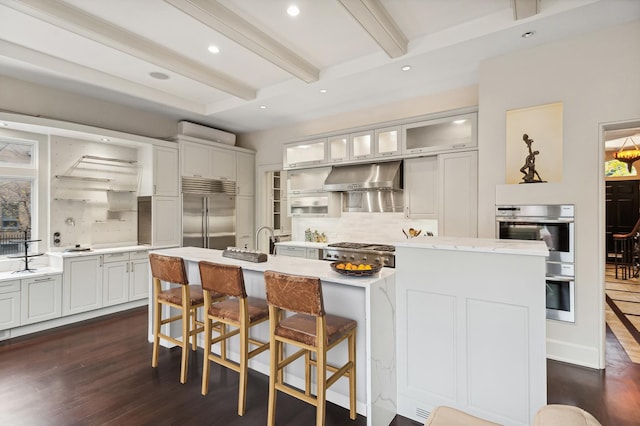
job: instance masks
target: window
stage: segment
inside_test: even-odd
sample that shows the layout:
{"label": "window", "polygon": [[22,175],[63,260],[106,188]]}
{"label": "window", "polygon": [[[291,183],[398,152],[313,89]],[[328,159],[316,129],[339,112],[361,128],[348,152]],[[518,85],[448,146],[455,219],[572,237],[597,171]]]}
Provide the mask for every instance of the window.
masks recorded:
{"label": "window", "polygon": [[31,230],[33,222],[32,210],[34,186],[37,181],[37,169],[35,165],[35,157],[37,146],[35,142],[10,139],[6,138],[0,138],[0,255],[5,255],[19,253],[22,246],[14,241],[25,238],[25,230],[27,238],[31,238]]}

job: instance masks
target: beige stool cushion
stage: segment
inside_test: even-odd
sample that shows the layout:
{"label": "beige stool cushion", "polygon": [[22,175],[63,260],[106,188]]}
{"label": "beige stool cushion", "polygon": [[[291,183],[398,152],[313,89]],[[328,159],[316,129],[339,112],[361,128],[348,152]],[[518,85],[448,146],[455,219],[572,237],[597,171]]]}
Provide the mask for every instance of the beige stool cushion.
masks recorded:
{"label": "beige stool cushion", "polygon": [[437,406],[431,413],[427,419],[425,426],[498,426],[500,425],[468,414],[464,412],[450,407],[442,406]]}
{"label": "beige stool cushion", "polygon": [[534,426],[601,426],[601,424],[589,413],[577,407],[565,405],[546,405],[537,412],[534,418]]}

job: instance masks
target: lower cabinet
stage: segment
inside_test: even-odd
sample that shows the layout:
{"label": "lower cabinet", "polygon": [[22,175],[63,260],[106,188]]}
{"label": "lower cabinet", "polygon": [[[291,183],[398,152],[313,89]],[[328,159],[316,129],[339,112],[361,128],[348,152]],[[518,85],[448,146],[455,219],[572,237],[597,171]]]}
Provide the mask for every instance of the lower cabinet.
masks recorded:
{"label": "lower cabinet", "polygon": [[20,280],[12,280],[10,281],[0,282],[0,330],[6,330],[20,325],[21,314],[20,310],[21,306],[20,294],[21,284]]}
{"label": "lower cabinet", "polygon": [[21,280],[21,296],[20,325],[25,325],[61,317],[62,315],[62,278],[60,274],[54,275],[44,276]]}
{"label": "lower cabinet", "polygon": [[145,250],[141,251],[117,253],[103,255],[104,262],[103,269],[103,306],[110,306],[119,304],[134,300],[142,299],[148,297],[148,283],[149,277],[148,252]]}
{"label": "lower cabinet", "polygon": [[90,255],[64,259],[63,274],[63,315],[69,315],[101,308],[103,305],[103,255]]}

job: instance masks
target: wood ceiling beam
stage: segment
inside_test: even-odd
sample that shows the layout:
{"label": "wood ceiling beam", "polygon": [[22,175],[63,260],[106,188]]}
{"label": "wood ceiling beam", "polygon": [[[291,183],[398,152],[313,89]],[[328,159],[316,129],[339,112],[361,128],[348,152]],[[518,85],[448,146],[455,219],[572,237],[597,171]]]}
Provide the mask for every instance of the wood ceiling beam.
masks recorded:
{"label": "wood ceiling beam", "polygon": [[230,39],[296,77],[308,83],[316,82],[319,78],[319,70],[309,62],[226,7],[214,0],[164,0],[168,3],[217,32]]}
{"label": "wood ceiling beam", "polygon": [[122,52],[199,82],[213,88],[245,100],[254,100],[257,96],[257,90],[225,74],[204,66],[197,62],[138,35],[85,12],[58,0],[0,0],[2,4],[51,24]]}
{"label": "wood ceiling beam", "polygon": [[406,37],[381,3],[377,0],[338,0],[387,54],[392,58],[396,58],[405,55],[408,50],[408,41]]}
{"label": "wood ceiling beam", "polygon": [[539,0],[511,0],[514,16],[514,20],[519,20],[528,18],[535,15],[539,13]]}

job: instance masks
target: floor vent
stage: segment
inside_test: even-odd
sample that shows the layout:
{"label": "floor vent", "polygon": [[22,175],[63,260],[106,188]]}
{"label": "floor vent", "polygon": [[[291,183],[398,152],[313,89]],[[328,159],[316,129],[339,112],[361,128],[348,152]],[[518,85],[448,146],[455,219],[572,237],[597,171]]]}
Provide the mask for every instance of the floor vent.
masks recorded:
{"label": "floor vent", "polygon": [[420,408],[416,408],[416,415],[419,417],[426,419],[429,417],[430,413],[431,412]]}

